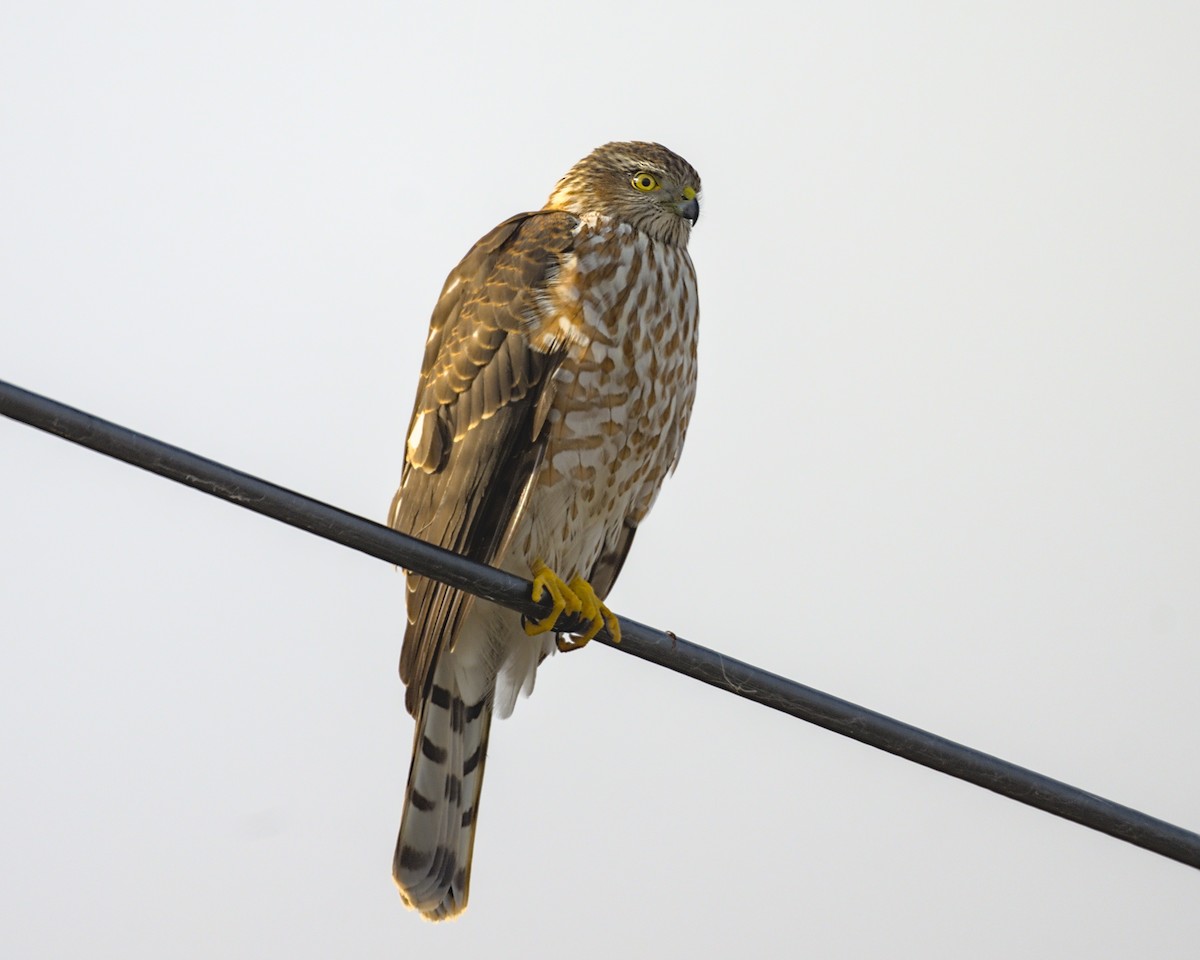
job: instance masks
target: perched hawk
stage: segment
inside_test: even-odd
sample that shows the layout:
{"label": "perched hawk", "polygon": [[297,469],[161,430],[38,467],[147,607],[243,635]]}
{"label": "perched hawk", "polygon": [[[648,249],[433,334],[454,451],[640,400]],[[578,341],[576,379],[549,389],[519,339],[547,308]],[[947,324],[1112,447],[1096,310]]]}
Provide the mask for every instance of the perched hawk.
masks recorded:
{"label": "perched hawk", "polygon": [[[482,238],[450,274],[434,309],[407,442],[402,479],[388,518],[393,528],[535,581],[533,599],[552,598],[556,613],[538,623],[424,577],[408,574],[408,622],[400,664],[408,709],[416,719],[414,747],[393,871],[403,901],[431,920],[453,917],[465,909],[474,836],[491,716],[509,716],[518,693],[532,691],[537,666],[553,650],[579,647],[604,627],[619,641],[618,623],[602,602],[618,575],[636,530],[680,455],[695,392],[698,301],[694,269],[686,248],[691,228],[698,217],[699,175],[686,161],[657,143],[633,142],[603,145],[570,169],[541,210],[511,217]],[[554,634],[551,628],[563,609],[591,624],[574,642]]]}

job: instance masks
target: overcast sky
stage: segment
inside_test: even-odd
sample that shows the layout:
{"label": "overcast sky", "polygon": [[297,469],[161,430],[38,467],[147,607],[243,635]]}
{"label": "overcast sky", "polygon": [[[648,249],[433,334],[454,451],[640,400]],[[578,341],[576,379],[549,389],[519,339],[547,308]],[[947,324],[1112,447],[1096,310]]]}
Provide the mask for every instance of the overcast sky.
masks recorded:
{"label": "overcast sky", "polygon": [[[704,177],[703,214],[691,241],[701,294],[700,390],[687,447],[609,600],[617,611],[1190,828],[1200,823],[1200,15],[1186,3],[671,5],[207,3],[7,4],[0,47],[0,377],[377,520],[394,490],[430,310],[446,273],[474,241],[505,216],[538,206],[571,163],[608,139],[657,139],[686,157]],[[390,567],[5,420],[0,422],[0,770],[0,944],[8,957],[227,957],[572,956],[1193,957],[1200,938],[1200,873],[598,646],[544,664],[536,694],[493,730],[468,914],[436,927],[402,908],[388,875],[413,732],[395,670],[402,636],[402,577]]]}

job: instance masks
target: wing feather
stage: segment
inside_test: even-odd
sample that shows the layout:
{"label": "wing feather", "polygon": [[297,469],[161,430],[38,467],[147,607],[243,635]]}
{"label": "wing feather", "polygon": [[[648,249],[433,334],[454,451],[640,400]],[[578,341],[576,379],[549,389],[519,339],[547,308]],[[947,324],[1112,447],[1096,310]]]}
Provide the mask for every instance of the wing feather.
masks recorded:
{"label": "wing feather", "polygon": [[[479,241],[447,279],[432,318],[419,388],[411,419],[401,484],[389,513],[389,526],[483,562],[493,563],[505,549],[546,445],[544,402],[563,354],[536,349],[528,337],[548,285],[554,280],[563,256],[571,250],[578,221],[573,215],[551,210],[511,217]],[[451,648],[473,598],[436,581],[408,575],[408,623],[400,663],[400,676],[407,685],[406,707],[415,715],[427,691],[440,650]]]}
{"label": "wing feather", "polygon": [[607,598],[623,566],[632,544],[638,525],[631,519],[626,519],[622,526],[616,541],[603,551],[596,561],[588,577],[588,581],[601,599]]}

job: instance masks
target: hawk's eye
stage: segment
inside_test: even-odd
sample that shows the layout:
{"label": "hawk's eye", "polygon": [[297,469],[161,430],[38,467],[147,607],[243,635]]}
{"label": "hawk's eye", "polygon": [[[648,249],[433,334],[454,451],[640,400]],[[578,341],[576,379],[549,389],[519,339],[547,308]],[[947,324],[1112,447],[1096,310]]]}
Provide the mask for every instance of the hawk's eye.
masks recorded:
{"label": "hawk's eye", "polygon": [[638,190],[644,192],[650,192],[659,189],[660,185],[656,179],[652,174],[643,171],[636,174],[632,181],[632,185]]}

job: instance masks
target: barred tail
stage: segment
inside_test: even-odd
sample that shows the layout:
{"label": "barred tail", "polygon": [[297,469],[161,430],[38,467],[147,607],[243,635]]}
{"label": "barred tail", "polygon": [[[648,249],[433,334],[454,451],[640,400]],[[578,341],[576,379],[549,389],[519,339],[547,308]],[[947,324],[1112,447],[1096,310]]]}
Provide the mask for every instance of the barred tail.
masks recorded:
{"label": "barred tail", "polygon": [[419,712],[404,808],[393,865],[393,877],[405,904],[421,912],[426,919],[441,920],[458,915],[466,908],[475,829],[492,709],[488,696],[471,705],[462,699],[451,656],[440,657],[429,694]]}

